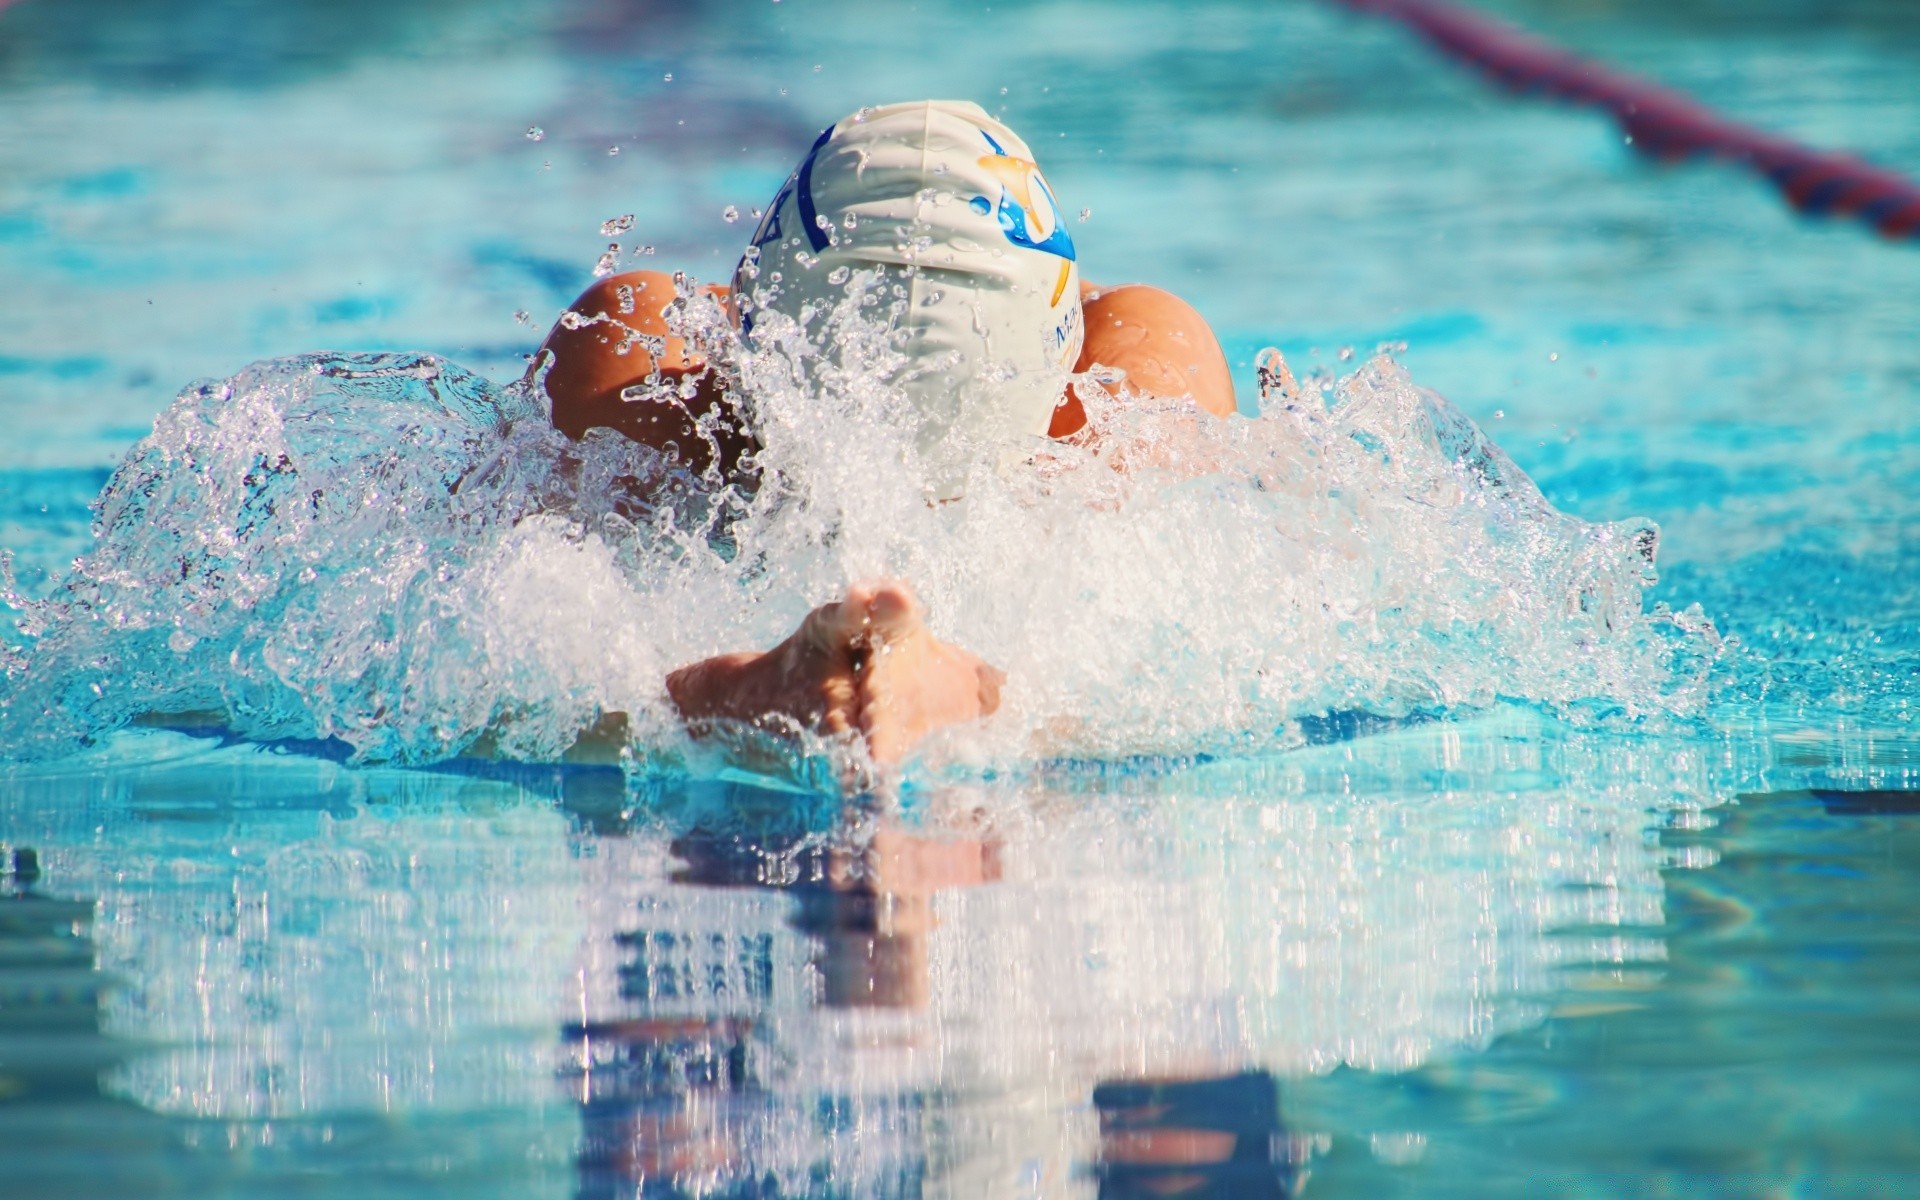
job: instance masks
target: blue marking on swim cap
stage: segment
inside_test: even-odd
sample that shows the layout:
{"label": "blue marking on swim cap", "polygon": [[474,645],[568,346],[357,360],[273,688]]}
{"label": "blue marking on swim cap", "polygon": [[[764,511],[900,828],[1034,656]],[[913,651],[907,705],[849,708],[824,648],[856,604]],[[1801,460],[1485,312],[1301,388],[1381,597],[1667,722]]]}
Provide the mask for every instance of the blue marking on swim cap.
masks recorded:
{"label": "blue marking on swim cap", "polygon": [[819,135],[796,173],[798,182],[797,193],[798,208],[809,242],[816,253],[824,251],[828,247],[830,239],[826,231],[821,229],[811,192],[810,173],[818,152],[829,140],[835,128],[830,126]]}
{"label": "blue marking on swim cap", "polygon": [[992,203],[986,196],[975,196],[970,202],[970,206],[976,211],[983,215],[989,214],[993,207]]}
{"label": "blue marking on swim cap", "polygon": [[[997,216],[1004,234],[1014,244],[1056,255],[1071,261],[1076,260],[1076,252],[1051,188],[1035,163],[1034,173],[1046,201],[1054,214],[1054,230],[1045,240],[1035,241],[1026,227],[1025,212],[1013,199],[1008,189],[1002,184]],[[1009,154],[984,128],[978,130],[997,156],[1030,162]],[[977,197],[970,203],[983,214],[989,211],[990,204],[985,197]]]}
{"label": "blue marking on swim cap", "polygon": [[1070,237],[1061,221],[1058,206],[1042,180],[1042,190],[1048,203],[1054,208],[1055,226],[1053,231],[1045,240],[1035,241],[1027,228],[1024,210],[1004,189],[998,211],[999,223],[1007,239],[1017,245],[1056,255],[1071,261],[1075,260],[1076,252]]}
{"label": "blue marking on swim cap", "polygon": [[796,188],[798,171],[790,175],[768,206],[762,219],[750,240],[750,247],[761,247],[782,237],[782,230],[779,213]]}

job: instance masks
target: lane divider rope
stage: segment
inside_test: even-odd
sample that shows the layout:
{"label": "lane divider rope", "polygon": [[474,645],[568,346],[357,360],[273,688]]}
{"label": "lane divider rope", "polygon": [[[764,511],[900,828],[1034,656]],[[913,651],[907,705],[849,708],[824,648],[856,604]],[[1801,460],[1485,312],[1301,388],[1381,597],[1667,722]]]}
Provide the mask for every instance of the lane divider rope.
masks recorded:
{"label": "lane divider rope", "polygon": [[1541,95],[1609,112],[1641,154],[1663,161],[1708,157],[1741,165],[1770,181],[1797,210],[1815,216],[1851,217],[1866,222],[1887,238],[1920,240],[1920,183],[1847,154],[1819,150],[1729,119],[1679,93],[1580,56],[1552,42],[1445,0],[1330,0],[1350,9],[1390,19],[1409,27],[1446,54],[1470,63],[1497,83],[1516,93]]}

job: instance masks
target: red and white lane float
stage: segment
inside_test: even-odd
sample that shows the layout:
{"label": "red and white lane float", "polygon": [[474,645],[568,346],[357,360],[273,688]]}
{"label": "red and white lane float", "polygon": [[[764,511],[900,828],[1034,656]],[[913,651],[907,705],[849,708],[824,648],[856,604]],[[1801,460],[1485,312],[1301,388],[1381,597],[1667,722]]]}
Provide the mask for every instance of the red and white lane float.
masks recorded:
{"label": "red and white lane float", "polygon": [[1771,181],[1797,210],[1812,215],[1858,218],[1888,238],[1920,240],[1920,183],[1847,154],[1820,150],[1733,121],[1673,90],[1618,71],[1463,6],[1439,0],[1331,0],[1346,7],[1402,22],[1450,56],[1466,61],[1512,92],[1545,96],[1606,111],[1619,123],[1636,151],[1663,161],[1708,157],[1742,165]]}

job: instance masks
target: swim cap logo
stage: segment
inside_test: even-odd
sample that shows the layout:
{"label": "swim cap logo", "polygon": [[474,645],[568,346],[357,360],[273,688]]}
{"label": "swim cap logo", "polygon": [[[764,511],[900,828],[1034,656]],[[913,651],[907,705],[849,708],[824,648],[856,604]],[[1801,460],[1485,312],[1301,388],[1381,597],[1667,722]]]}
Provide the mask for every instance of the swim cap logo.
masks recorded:
{"label": "swim cap logo", "polygon": [[985,196],[976,196],[971,202],[976,211],[995,214],[1004,234],[1013,244],[1056,255],[1068,261],[1076,259],[1075,250],[1062,220],[1057,202],[1035,163],[1009,154],[984,129],[981,134],[995,153],[979,158],[978,163],[1001,181],[1002,187],[997,203]]}

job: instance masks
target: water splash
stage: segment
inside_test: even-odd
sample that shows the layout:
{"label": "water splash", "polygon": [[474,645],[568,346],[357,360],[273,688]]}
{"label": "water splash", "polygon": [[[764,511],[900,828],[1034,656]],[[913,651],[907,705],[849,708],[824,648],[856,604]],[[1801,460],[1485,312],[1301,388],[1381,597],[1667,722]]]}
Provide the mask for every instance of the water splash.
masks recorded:
{"label": "water splash", "polygon": [[[52,753],[150,713],[206,712],[247,738],[339,738],[364,760],[428,761],[475,750],[551,759],[609,712],[627,713],[632,751],[672,757],[685,748],[660,684],[671,666],[725,650],[772,645],[807,611],[855,579],[888,573],[913,581],[937,629],[1010,671],[1006,706],[973,744],[990,759],[1180,753],[1301,741],[1304,721],[1354,710],[1390,716],[1519,700],[1583,716],[1694,712],[1718,643],[1700,613],[1642,612],[1657,533],[1648,521],[1590,524],[1557,512],[1469,419],[1381,356],[1321,390],[1295,382],[1275,352],[1262,360],[1263,410],[1256,419],[1212,420],[1184,406],[1088,400],[1098,438],[1074,444],[1034,440],[1015,456],[957,433],[930,441],[891,376],[905,362],[882,317],[905,301],[871,278],[834,311],[756,315],[754,348],[740,348],[719,305],[688,290],[673,315],[745,396],[764,445],[751,494],[601,430],[576,443],[549,429],[537,386],[498,387],[430,355],[311,355],[256,364],[227,381],[187,389],[129,455],[96,503],[96,545],[44,600],[6,594],[24,640],[1,650],[0,755]],[[928,480],[963,479],[964,502],[929,503]],[[991,403],[991,370],[956,405]]]}

